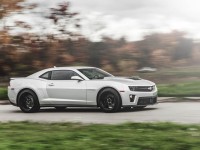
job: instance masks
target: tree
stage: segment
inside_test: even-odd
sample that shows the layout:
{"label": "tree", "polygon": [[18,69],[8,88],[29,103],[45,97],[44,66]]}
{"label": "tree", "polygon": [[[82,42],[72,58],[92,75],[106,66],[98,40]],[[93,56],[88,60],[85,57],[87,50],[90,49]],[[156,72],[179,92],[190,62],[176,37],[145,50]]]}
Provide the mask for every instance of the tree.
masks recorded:
{"label": "tree", "polygon": [[63,38],[70,38],[74,36],[78,36],[78,34],[76,34],[73,32],[69,31],[69,27],[76,28],[80,28],[80,24],[79,23],[80,19],[78,18],[77,17],[78,13],[76,12],[70,12],[70,4],[69,2],[65,2],[60,4],[55,8],[51,8],[50,13],[50,15],[46,17],[50,19],[51,19],[56,27],[55,29],[57,30],[59,37],[63,36]]}
{"label": "tree", "polygon": [[90,44],[89,49],[89,64],[93,66],[100,67],[101,65],[101,63],[102,57],[106,54],[104,53],[107,48],[104,42],[94,42]]}
{"label": "tree", "polygon": [[1,19],[7,15],[11,12],[18,10],[20,10],[22,7],[16,4],[19,4],[17,3],[24,1],[22,0],[0,0],[0,19]]}
{"label": "tree", "polygon": [[173,56],[172,56],[174,60],[186,59],[191,57],[192,52],[193,48],[193,44],[194,46],[192,39],[189,39],[187,38],[182,37],[177,40],[177,44],[174,51]]}

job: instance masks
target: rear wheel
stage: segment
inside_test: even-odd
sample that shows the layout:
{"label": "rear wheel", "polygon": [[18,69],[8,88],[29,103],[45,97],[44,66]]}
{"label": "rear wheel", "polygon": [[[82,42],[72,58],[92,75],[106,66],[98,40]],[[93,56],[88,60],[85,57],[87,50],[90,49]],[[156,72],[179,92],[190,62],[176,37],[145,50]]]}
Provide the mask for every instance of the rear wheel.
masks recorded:
{"label": "rear wheel", "polygon": [[36,94],[31,90],[27,90],[29,89],[22,91],[19,96],[19,102],[18,104],[21,110],[26,113],[30,113],[39,111],[40,107],[40,105]]}
{"label": "rear wheel", "polygon": [[121,105],[122,105],[121,99],[118,93],[114,89],[110,88],[108,88],[104,89],[100,94],[99,99],[99,105],[101,109],[105,112],[116,112],[120,110],[121,109]]}

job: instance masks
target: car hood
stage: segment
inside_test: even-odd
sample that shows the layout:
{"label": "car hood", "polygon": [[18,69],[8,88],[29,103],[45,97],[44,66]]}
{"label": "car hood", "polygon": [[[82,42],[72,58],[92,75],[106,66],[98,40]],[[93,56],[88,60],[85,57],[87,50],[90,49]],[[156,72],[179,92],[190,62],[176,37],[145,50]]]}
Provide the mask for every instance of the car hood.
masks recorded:
{"label": "car hood", "polygon": [[151,81],[142,79],[138,77],[106,77],[102,80],[111,81],[118,82],[124,84],[132,86],[152,86],[156,84],[152,82]]}

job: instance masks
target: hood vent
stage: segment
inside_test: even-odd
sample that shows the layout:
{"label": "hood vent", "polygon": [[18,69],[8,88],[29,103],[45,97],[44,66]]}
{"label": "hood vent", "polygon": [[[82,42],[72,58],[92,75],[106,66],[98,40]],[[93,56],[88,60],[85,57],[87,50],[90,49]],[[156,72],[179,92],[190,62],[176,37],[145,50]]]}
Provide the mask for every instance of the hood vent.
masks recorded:
{"label": "hood vent", "polygon": [[131,76],[133,77],[129,77],[128,79],[136,80],[140,80],[142,79],[138,76]]}

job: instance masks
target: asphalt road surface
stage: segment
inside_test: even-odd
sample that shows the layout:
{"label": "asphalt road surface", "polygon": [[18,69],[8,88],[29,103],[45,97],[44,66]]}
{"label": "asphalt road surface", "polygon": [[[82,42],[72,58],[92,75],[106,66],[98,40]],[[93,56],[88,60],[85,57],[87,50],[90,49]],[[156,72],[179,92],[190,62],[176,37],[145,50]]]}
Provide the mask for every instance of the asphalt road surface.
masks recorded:
{"label": "asphalt road surface", "polygon": [[116,113],[102,113],[99,109],[91,108],[68,108],[64,111],[58,111],[53,108],[42,108],[39,113],[34,113],[28,114],[24,113],[17,107],[9,105],[0,105],[0,122],[15,121],[23,121],[46,122],[70,122],[93,123],[102,123],[111,124],[129,122],[166,122],[189,123],[200,123],[200,102],[178,102],[176,103],[160,103],[156,105],[150,106],[141,111],[135,110],[123,111]]}

